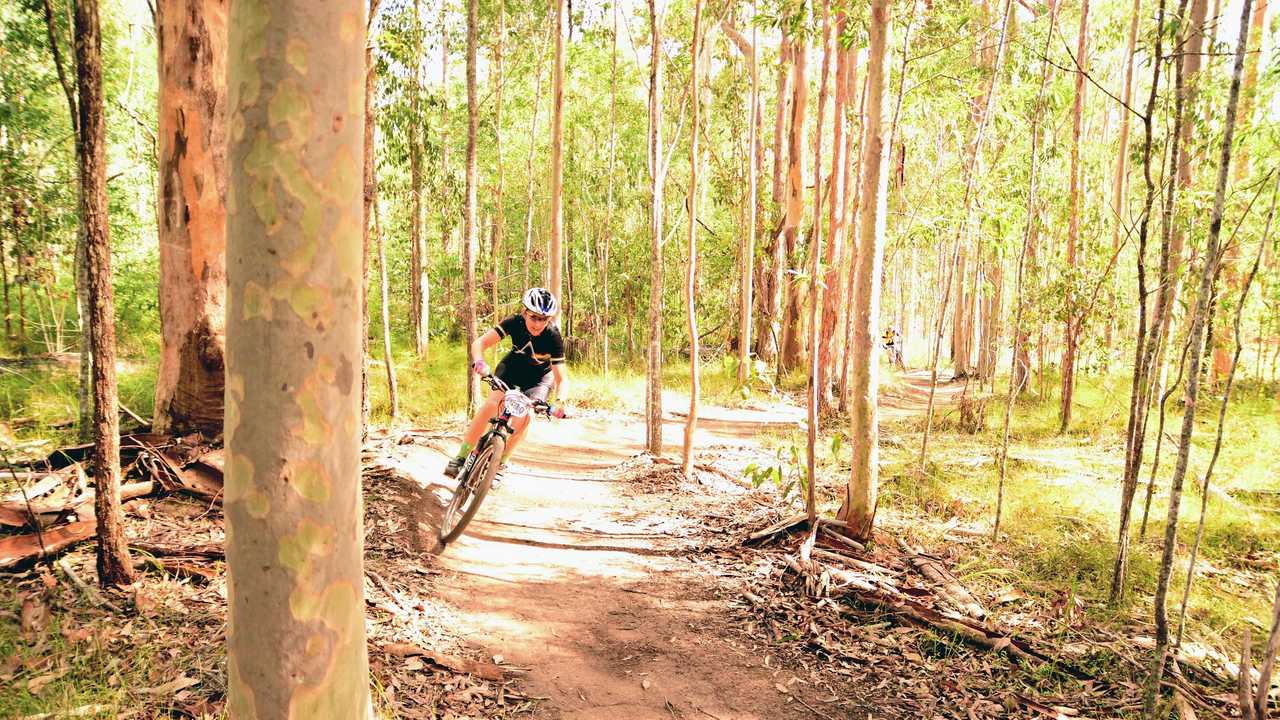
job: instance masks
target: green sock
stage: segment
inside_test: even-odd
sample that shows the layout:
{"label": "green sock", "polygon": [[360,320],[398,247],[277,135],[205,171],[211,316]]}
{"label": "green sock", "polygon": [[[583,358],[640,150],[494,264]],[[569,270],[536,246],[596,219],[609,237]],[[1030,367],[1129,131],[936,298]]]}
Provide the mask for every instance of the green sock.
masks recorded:
{"label": "green sock", "polygon": [[464,441],[461,446],[456,457],[459,460],[465,460],[469,453],[472,448],[472,446]]}

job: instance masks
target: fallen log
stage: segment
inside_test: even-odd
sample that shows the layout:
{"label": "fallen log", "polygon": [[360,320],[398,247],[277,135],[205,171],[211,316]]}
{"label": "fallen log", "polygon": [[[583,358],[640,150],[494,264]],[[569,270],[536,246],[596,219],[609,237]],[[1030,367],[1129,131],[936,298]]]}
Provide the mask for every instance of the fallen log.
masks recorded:
{"label": "fallen log", "polygon": [[985,619],[986,611],[960,582],[941,562],[922,554],[914,553],[908,557],[913,566],[928,580],[935,585],[943,599],[967,616],[979,620]]}
{"label": "fallen log", "polygon": [[75,544],[93,538],[96,534],[96,520],[86,520],[43,530],[43,534],[34,533],[0,538],[0,572],[16,569],[41,558],[50,557]]}

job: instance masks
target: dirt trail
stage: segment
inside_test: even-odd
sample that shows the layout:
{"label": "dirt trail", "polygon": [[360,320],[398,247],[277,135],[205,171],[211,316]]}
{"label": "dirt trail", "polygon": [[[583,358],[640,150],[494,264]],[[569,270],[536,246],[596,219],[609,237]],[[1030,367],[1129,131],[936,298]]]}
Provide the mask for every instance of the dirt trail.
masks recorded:
{"label": "dirt trail", "polygon": [[[791,674],[765,665],[765,658],[730,631],[728,602],[717,595],[715,580],[698,564],[690,519],[675,510],[674,498],[663,492],[637,492],[620,479],[619,468],[643,452],[643,419],[636,415],[611,414],[552,422],[540,421],[517,453],[500,486],[492,492],[464,536],[441,553],[437,598],[451,605],[459,633],[471,645],[526,670],[526,691],[543,699],[533,717],[564,719],[623,719],[718,718],[722,720],[781,720],[818,717],[810,708],[831,698],[812,697],[816,689],[797,685],[781,692]],[[757,432],[798,428],[804,411],[793,406],[772,412],[704,408],[698,436],[699,446],[750,447]],[[406,446],[400,464],[411,476],[442,483],[443,453],[420,446]],[[682,441],[683,417],[670,417],[664,425],[665,445],[674,458]],[[437,519],[423,517],[418,524],[429,538]],[[431,485],[427,490],[447,498],[447,487]],[[687,405],[668,402],[666,408],[683,410]]]}

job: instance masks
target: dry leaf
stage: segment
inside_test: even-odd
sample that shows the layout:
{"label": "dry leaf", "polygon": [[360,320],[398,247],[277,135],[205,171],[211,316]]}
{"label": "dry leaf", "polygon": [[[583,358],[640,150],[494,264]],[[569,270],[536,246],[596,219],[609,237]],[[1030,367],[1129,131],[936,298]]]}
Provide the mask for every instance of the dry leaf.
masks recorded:
{"label": "dry leaf", "polygon": [[199,680],[184,675],[174,680],[154,688],[141,689],[139,692],[156,695],[167,696],[185,688],[200,684]]}
{"label": "dry leaf", "polygon": [[30,693],[34,695],[39,695],[48,684],[60,678],[67,673],[67,669],[63,668],[34,678],[28,681],[27,688]]}
{"label": "dry leaf", "polygon": [[33,593],[28,595],[23,598],[20,614],[20,624],[23,635],[29,637],[44,629],[49,621],[49,612],[41,597]]}
{"label": "dry leaf", "polygon": [[651,682],[648,678],[644,678],[641,683],[642,689],[647,690],[651,687]]}

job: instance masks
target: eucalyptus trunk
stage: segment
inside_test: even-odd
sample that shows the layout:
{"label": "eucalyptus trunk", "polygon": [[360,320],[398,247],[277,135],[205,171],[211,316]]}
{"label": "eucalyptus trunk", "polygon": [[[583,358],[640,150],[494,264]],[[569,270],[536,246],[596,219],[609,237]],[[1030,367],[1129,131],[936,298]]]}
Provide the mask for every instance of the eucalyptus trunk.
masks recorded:
{"label": "eucalyptus trunk", "polygon": [[851,370],[850,436],[852,448],[851,473],[842,514],[854,539],[866,540],[871,536],[877,503],[878,487],[878,365],[876,358],[886,217],[888,156],[885,152],[884,96],[888,78],[886,70],[889,0],[872,0],[870,8],[864,143],[861,153],[862,180],[857,267],[852,293],[854,334],[851,349]]}
{"label": "eucalyptus trunk", "polygon": [[562,276],[564,261],[562,245],[564,240],[563,185],[564,81],[566,61],[564,35],[566,19],[565,0],[553,0],[555,16],[554,31],[555,51],[553,73],[550,188],[550,233],[548,249],[548,265],[549,289],[568,311],[568,304],[562,296]]}
{"label": "eucalyptus trunk", "polygon": [[163,434],[181,434],[198,431],[210,436],[221,434],[223,421],[226,279],[226,96],[227,0],[163,0],[155,5],[159,55],[159,159],[159,312],[162,338],[156,380],[153,431]]}
{"label": "eucalyptus trunk", "polygon": [[337,717],[371,718],[364,612],[359,427],[360,418],[362,177],[350,169],[361,153],[364,117],[359,108],[363,82],[364,8],[360,0],[316,3],[282,0],[269,6],[236,2],[231,9],[228,77],[229,99],[228,306],[226,424],[226,497],[228,581],[228,715],[232,718]]}

